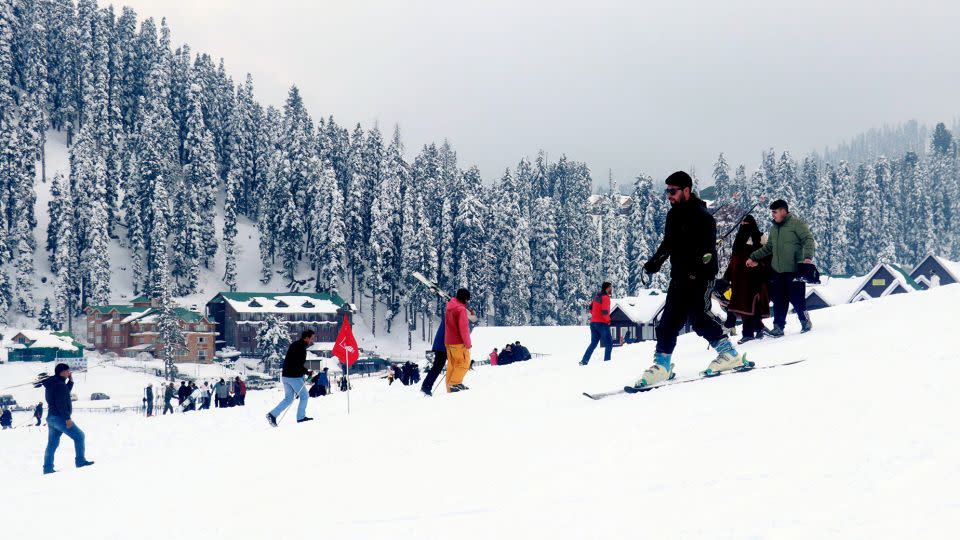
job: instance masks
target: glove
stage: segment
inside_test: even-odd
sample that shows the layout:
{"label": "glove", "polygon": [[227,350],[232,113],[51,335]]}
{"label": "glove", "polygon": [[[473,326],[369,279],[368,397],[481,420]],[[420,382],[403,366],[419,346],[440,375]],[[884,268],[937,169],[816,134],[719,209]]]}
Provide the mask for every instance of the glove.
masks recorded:
{"label": "glove", "polygon": [[648,260],[643,266],[644,271],[648,274],[654,274],[658,272],[660,268],[660,265],[655,263],[653,260]]}

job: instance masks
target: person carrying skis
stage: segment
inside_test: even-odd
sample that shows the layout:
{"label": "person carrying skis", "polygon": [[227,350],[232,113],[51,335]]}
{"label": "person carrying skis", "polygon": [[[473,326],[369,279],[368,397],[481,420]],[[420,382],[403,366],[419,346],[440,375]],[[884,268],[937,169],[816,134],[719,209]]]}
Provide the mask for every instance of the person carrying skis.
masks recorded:
{"label": "person carrying skis", "polygon": [[[604,348],[604,361],[611,360],[612,344],[610,329],[610,297],[612,293],[612,284],[608,282],[603,282],[600,289],[594,296],[590,305],[591,321],[589,326],[591,335],[591,341],[578,365],[583,366],[587,365],[598,343],[602,343]],[[522,359],[522,351],[519,355]]]}
{"label": "person carrying skis", "polygon": [[747,262],[751,254],[760,247],[762,236],[753,216],[748,213],[742,220],[733,243],[731,258],[723,277],[730,285],[731,293],[727,310],[734,323],[738,315],[743,321],[743,336],[737,344],[742,344],[752,340],[762,338],[763,334],[762,319],[769,315],[769,302],[766,285],[766,274],[763,266],[748,267]]}
{"label": "person carrying skis", "polygon": [[441,320],[434,338],[431,350],[433,354],[433,361],[432,365],[424,379],[421,386],[421,392],[428,397],[432,396],[433,385],[443,368],[447,362],[447,350],[444,342],[445,338],[445,316]]}
{"label": "person carrying skis", "polygon": [[37,422],[35,426],[40,426],[43,414],[43,403],[39,402],[35,409],[34,414],[35,419],[36,418]]}
{"label": "person carrying skis", "polygon": [[309,395],[305,384],[304,375],[312,375],[312,371],[307,370],[305,366],[308,348],[314,343],[314,330],[308,329],[302,332],[301,338],[290,345],[285,357],[282,368],[281,379],[284,391],[284,398],[271,412],[267,413],[266,418],[271,426],[277,427],[277,418],[294,400],[294,394],[300,398],[297,412],[297,423],[313,420],[306,416],[306,410],[309,399]]}
{"label": "person carrying skis", "polygon": [[70,368],[67,364],[61,363],[55,367],[55,376],[44,379],[42,383],[45,389],[45,396],[48,406],[47,426],[48,430],[48,441],[44,456],[43,474],[54,473],[54,456],[60,442],[61,437],[64,433],[74,441],[75,451],[75,466],[79,468],[89,466],[95,462],[85,459],[85,435],[72,420],[72,404],[70,395],[73,385],[72,374]]}
{"label": "person carrying skis", "polygon": [[470,292],[465,288],[459,288],[454,298],[450,299],[446,306],[444,326],[445,333],[444,342],[447,354],[446,384],[448,392],[456,392],[469,389],[462,382],[470,367],[470,350],[472,346],[470,335],[469,320],[470,314],[467,307],[470,297]]}
{"label": "person carrying skis", "polygon": [[648,274],[657,273],[668,258],[671,264],[671,277],[661,318],[656,331],[657,341],[653,363],[633,385],[639,389],[671,379],[673,366],[671,359],[680,330],[689,321],[697,335],[707,340],[718,354],[704,372],[709,375],[749,364],[745,356],[738,354],[726,336],[720,323],[711,311],[711,295],[718,266],[716,248],[716,221],[706,210],[706,204],[692,192],[692,178],[686,173],[678,170],[666,179],[666,193],[671,206],[666,218],[663,238],[657,250],[642,268]]}
{"label": "person carrying skis", "polygon": [[788,305],[792,304],[801,324],[802,333],[809,332],[812,328],[812,323],[806,311],[805,298],[805,282],[795,280],[799,262],[811,264],[815,253],[815,241],[806,223],[800,218],[790,214],[787,202],[779,198],[770,205],[773,223],[767,243],[752,253],[746,265],[751,268],[758,266],[758,261],[772,255],[771,267],[772,273],[769,283],[769,293],[774,305],[774,328],[768,333],[774,337],[783,337]]}
{"label": "person carrying skis", "polygon": [[164,393],[164,406],[162,414],[164,415],[168,412],[173,413],[171,402],[175,394],[174,387],[174,383],[170,382],[165,388]]}

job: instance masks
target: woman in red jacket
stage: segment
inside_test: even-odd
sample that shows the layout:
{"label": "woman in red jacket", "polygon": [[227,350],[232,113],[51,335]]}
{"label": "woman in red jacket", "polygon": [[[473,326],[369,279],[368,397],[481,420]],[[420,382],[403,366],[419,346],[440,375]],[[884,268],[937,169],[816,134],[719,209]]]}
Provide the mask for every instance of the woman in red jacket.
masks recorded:
{"label": "woman in red jacket", "polygon": [[580,365],[587,365],[598,343],[602,342],[604,349],[604,361],[610,361],[612,349],[612,342],[610,330],[610,296],[612,292],[612,283],[604,282],[599,292],[594,295],[590,308],[591,316],[590,328],[591,334],[591,342],[580,361]]}

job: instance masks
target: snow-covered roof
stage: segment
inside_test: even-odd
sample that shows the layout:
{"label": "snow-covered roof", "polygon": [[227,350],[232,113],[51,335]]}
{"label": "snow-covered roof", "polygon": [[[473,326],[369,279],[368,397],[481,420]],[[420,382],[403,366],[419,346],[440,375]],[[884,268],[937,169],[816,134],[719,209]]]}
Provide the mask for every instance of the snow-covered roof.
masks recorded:
{"label": "snow-covered roof", "polygon": [[[22,334],[25,338],[31,341],[27,348],[55,348],[67,351],[77,351],[78,349],[74,344],[74,340],[67,335],[57,335],[51,331],[43,330],[18,330],[10,336],[10,342],[15,337]],[[12,343],[7,347],[11,348],[15,348]]]}
{"label": "snow-covered roof", "polygon": [[843,304],[849,301],[855,291],[859,290],[864,281],[864,277],[852,277],[848,278],[831,278],[825,279],[820,285],[807,285],[807,294],[808,296],[815,291],[825,301],[832,306]]}
{"label": "snow-covered roof", "polygon": [[142,311],[136,312],[133,313],[121,320],[121,324],[128,324],[138,319],[146,314],[152,310],[148,308]]}
{"label": "snow-covered roof", "polygon": [[122,350],[131,352],[150,351],[154,350],[154,344],[150,343],[151,344],[144,344],[128,347]]}
{"label": "snow-covered roof", "polygon": [[[926,257],[918,264],[916,266],[910,275],[913,276],[918,273],[918,269],[926,263],[928,259],[932,258],[952,277],[955,282],[960,282],[960,263],[952,261],[936,255],[931,254]],[[928,286],[932,285],[929,281],[928,277],[924,275],[917,275],[913,278],[917,280],[915,281],[921,282]]]}
{"label": "snow-covered roof", "polygon": [[278,295],[273,297],[261,296],[254,296],[248,300],[242,300],[226,297],[225,301],[238,313],[305,313],[336,314],[339,308],[334,302],[328,299],[304,296],[290,296]]}
{"label": "snow-covered roof", "polygon": [[644,323],[651,322],[661,310],[665,303],[666,299],[666,295],[661,293],[611,299],[611,313],[618,308],[631,320],[636,323]]}
{"label": "snow-covered roof", "polygon": [[917,287],[915,283],[904,271],[895,266],[890,264],[880,263],[873,268],[867,275],[860,279],[858,287],[854,290],[853,294],[846,303],[851,303],[856,301],[874,297],[862,290],[873,278],[873,277],[881,268],[886,269],[893,279],[892,281],[879,296],[886,296],[895,290],[898,286],[902,288],[907,292],[915,291]]}

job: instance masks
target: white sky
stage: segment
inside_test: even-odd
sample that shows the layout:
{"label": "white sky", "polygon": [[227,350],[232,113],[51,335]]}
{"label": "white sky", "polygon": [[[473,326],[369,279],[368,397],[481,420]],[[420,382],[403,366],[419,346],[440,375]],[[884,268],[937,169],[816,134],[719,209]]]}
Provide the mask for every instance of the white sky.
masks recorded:
{"label": "white sky", "polygon": [[290,84],[298,84],[313,118],[332,114],[341,125],[378,123],[387,136],[399,122],[408,154],[414,155],[425,142],[451,140],[464,167],[477,163],[485,179],[491,179],[539,149],[589,163],[595,182],[605,184],[609,168],[622,184],[643,172],[659,177],[695,165],[700,178],[709,177],[718,152],[724,151],[730,162],[756,166],[761,150],[770,146],[799,155],[837,143],[868,128],[910,120],[950,122],[960,110],[960,5],[957,1],[736,1],[570,1],[344,0],[126,0],[114,5],[131,5],[141,18],[167,16],[175,46],[187,41],[193,49],[224,57],[236,83],[252,72],[259,101],[281,105]]}

